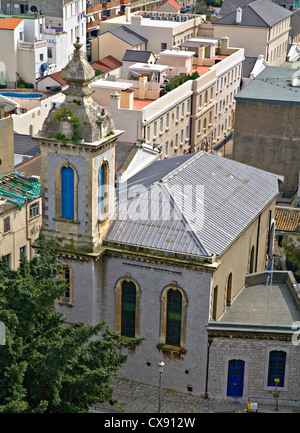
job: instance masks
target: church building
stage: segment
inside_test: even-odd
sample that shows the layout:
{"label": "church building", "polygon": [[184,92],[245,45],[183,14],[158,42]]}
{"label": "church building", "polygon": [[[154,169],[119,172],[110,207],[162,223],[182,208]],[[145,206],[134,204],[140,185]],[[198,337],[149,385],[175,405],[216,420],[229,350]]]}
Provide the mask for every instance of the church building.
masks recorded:
{"label": "church building", "polygon": [[63,78],[67,83],[64,102],[50,111],[41,131],[36,137],[40,145],[42,162],[43,208],[43,232],[48,239],[57,238],[59,246],[59,254],[64,264],[64,276],[69,283],[69,290],[57,303],[57,309],[65,314],[68,322],[82,321],[92,325],[105,319],[115,331],[126,337],[144,337],[142,344],[131,354],[120,372],[121,377],[157,386],[157,361],[165,361],[163,386],[180,392],[204,395],[207,379],[208,322],[218,321],[226,312],[244,287],[246,274],[264,271],[272,254],[274,226],[275,206],[280,176],[216,155],[199,152],[154,162],[125,182],[115,187],[115,145],[122,132],[115,129],[109,113],[93,101],[90,85],[94,77],[94,71],[85,59],[78,40],[73,57],[63,71]]}

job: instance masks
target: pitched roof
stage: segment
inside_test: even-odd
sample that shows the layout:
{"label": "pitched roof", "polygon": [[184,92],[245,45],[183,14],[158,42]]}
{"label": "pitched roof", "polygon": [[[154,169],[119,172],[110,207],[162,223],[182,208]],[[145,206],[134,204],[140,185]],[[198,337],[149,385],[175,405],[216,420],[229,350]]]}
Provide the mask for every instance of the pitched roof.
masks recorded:
{"label": "pitched roof", "polygon": [[150,51],[132,50],[126,50],[126,51],[122,59],[122,61],[139,62],[144,63],[148,62],[149,58],[154,54]]}
{"label": "pitched roof", "polygon": [[122,62],[121,62],[114,57],[110,55],[107,56],[99,60],[92,62],[91,65],[92,66],[94,70],[99,70],[103,73],[109,72],[122,66]]}
{"label": "pitched roof", "polygon": [[65,86],[67,84],[65,80],[62,79],[62,72],[63,72],[62,70],[48,75],[47,75],[39,80],[40,81],[44,80],[45,79],[50,77],[51,78],[56,81],[63,86]]}
{"label": "pitched roof", "polygon": [[6,18],[0,18],[0,30],[14,30],[23,20],[22,18],[8,17]]}
{"label": "pitched roof", "polygon": [[36,140],[33,140],[30,135],[21,134],[14,132],[14,154],[33,156],[40,154],[40,149],[39,145]]}
{"label": "pitched roof", "polygon": [[158,10],[159,8],[167,3],[168,3],[177,10],[181,9],[180,8],[180,5],[174,0],[166,0],[156,8]]}
{"label": "pitched roof", "polygon": [[240,23],[236,23],[236,11],[233,12],[213,22],[213,25],[231,25],[253,27],[265,27],[269,28],[286,18],[292,14],[292,12],[288,11],[284,8],[276,4],[269,0],[257,0],[253,2],[248,4],[242,8],[242,18]]}
{"label": "pitched roof", "polygon": [[277,206],[275,209],[275,213],[276,229],[277,231],[294,232],[300,232],[300,208],[290,207],[283,207]]}
{"label": "pitched roof", "polygon": [[248,4],[251,3],[251,0],[224,0],[220,9],[220,14],[221,16],[230,14],[231,13],[236,11],[239,7],[242,8]]}
{"label": "pitched roof", "polygon": [[121,185],[117,193],[116,216],[106,236],[106,242],[113,244],[123,244],[187,255],[207,257],[221,255],[264,208],[278,193],[278,180],[284,180],[280,176],[216,155],[199,152],[155,162],[130,179],[127,185]]}
{"label": "pitched roof", "polygon": [[110,33],[119,38],[127,43],[132,46],[135,46],[148,41],[147,39],[128,28],[124,26],[121,26],[116,28],[109,31],[109,33]]}
{"label": "pitched roof", "polygon": [[29,177],[34,176],[41,176],[41,155],[39,154],[27,160],[22,162],[15,166],[15,170],[24,174]]}

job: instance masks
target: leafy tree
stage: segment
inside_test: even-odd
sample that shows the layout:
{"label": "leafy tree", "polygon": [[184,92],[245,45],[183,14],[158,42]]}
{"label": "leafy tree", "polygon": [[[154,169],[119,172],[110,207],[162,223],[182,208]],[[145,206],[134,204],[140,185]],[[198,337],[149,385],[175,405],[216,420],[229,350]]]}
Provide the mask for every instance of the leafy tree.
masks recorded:
{"label": "leafy tree", "polygon": [[47,412],[49,413],[86,412],[91,405],[111,400],[113,390],[110,382],[116,377],[118,370],[126,360],[130,349],[134,349],[142,341],[138,339],[125,339],[111,330],[106,322],[102,322],[95,326],[88,325],[81,323],[67,324],[64,316],[55,309],[55,302],[66,290],[67,286],[65,280],[56,278],[63,270],[55,252],[55,242],[47,242],[41,235],[39,255],[29,261],[23,256],[18,270],[11,270],[4,258],[0,264],[0,319],[5,325],[6,344],[0,346],[0,412],[29,413]]}
{"label": "leafy tree", "polygon": [[290,238],[286,241],[283,241],[282,245],[283,245],[286,255],[287,260],[293,264],[297,267],[297,271],[295,273],[299,278],[300,276],[300,238],[297,238],[297,243]]}

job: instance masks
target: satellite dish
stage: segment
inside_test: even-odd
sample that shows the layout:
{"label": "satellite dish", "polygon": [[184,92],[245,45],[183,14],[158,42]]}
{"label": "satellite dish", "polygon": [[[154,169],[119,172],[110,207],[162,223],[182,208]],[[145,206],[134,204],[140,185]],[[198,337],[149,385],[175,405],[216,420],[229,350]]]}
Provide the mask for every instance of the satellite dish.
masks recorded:
{"label": "satellite dish", "polygon": [[37,10],[38,10],[36,6],[35,7],[34,5],[30,7],[31,12],[37,12]]}

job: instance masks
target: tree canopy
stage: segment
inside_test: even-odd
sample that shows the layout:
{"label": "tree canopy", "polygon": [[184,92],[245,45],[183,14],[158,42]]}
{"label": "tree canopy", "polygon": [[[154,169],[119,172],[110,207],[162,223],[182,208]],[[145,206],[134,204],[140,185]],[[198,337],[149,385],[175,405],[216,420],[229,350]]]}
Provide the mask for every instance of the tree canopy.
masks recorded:
{"label": "tree canopy", "polygon": [[0,346],[0,412],[27,413],[71,413],[86,412],[90,406],[112,400],[113,389],[111,383],[117,375],[118,370],[126,360],[130,350],[134,350],[141,341],[140,339],[125,339],[111,330],[105,321],[93,326],[82,323],[67,324],[65,316],[55,309],[55,301],[61,297],[67,288],[65,280],[57,278],[62,272],[62,266],[56,254],[55,242],[47,242],[41,235],[39,254],[29,261],[23,256],[18,270],[11,270],[4,258],[0,263],[0,320],[5,326],[5,344]]}

